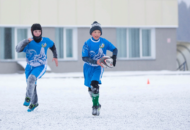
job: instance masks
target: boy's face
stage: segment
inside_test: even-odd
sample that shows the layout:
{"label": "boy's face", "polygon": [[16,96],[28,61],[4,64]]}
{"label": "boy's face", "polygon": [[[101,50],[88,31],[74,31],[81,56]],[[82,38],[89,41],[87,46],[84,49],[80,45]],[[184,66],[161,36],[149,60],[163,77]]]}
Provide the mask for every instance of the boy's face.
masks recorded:
{"label": "boy's face", "polygon": [[102,33],[98,30],[96,30],[92,32],[92,37],[96,40],[98,40],[100,38],[101,34]]}
{"label": "boy's face", "polygon": [[39,37],[41,34],[41,30],[34,30],[33,33],[34,36]]}

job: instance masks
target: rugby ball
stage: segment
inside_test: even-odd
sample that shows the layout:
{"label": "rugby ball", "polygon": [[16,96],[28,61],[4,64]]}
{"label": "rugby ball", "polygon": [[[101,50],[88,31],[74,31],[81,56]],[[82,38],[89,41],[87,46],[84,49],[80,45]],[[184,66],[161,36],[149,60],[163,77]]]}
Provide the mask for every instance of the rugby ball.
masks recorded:
{"label": "rugby ball", "polygon": [[113,68],[114,67],[113,64],[113,59],[112,58],[108,56],[105,56],[100,59],[100,64],[105,68]]}

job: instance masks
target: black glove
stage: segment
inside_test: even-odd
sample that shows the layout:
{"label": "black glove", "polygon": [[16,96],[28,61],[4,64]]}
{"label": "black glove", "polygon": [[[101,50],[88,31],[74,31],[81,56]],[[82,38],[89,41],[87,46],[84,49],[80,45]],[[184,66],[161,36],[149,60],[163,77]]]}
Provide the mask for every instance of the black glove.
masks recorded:
{"label": "black glove", "polygon": [[115,68],[116,62],[116,55],[114,55],[110,57],[113,59],[113,65]]}

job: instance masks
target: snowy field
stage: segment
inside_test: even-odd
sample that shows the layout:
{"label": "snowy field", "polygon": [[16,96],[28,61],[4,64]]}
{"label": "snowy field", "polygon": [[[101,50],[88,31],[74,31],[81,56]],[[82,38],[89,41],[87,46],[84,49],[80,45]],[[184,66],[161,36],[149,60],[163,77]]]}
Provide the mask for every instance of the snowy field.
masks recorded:
{"label": "snowy field", "polygon": [[[100,87],[100,102],[102,106],[101,112],[99,117],[95,117],[91,115],[92,107],[92,103],[86,87],[83,84],[84,80],[82,74],[83,73],[58,74],[46,73],[43,78],[38,81],[37,92],[38,90],[39,105],[38,109],[30,113],[27,112],[27,108],[22,105],[24,100],[26,87],[25,78],[23,74],[4,75],[0,75],[0,130],[190,130],[190,72],[177,72],[161,71],[159,72],[105,72],[102,81],[103,83]],[[149,78],[150,84],[146,84]]]}

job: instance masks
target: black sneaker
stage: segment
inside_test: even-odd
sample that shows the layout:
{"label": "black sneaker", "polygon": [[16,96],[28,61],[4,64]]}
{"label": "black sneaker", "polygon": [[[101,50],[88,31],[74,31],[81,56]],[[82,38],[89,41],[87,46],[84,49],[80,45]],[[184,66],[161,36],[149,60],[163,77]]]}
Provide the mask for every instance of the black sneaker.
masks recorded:
{"label": "black sneaker", "polygon": [[101,115],[100,114],[101,105],[100,104],[97,106],[93,106],[92,109],[92,115],[97,116]]}
{"label": "black sneaker", "polygon": [[25,106],[29,106],[30,104],[30,98],[28,97],[26,97],[24,102],[23,105]]}

